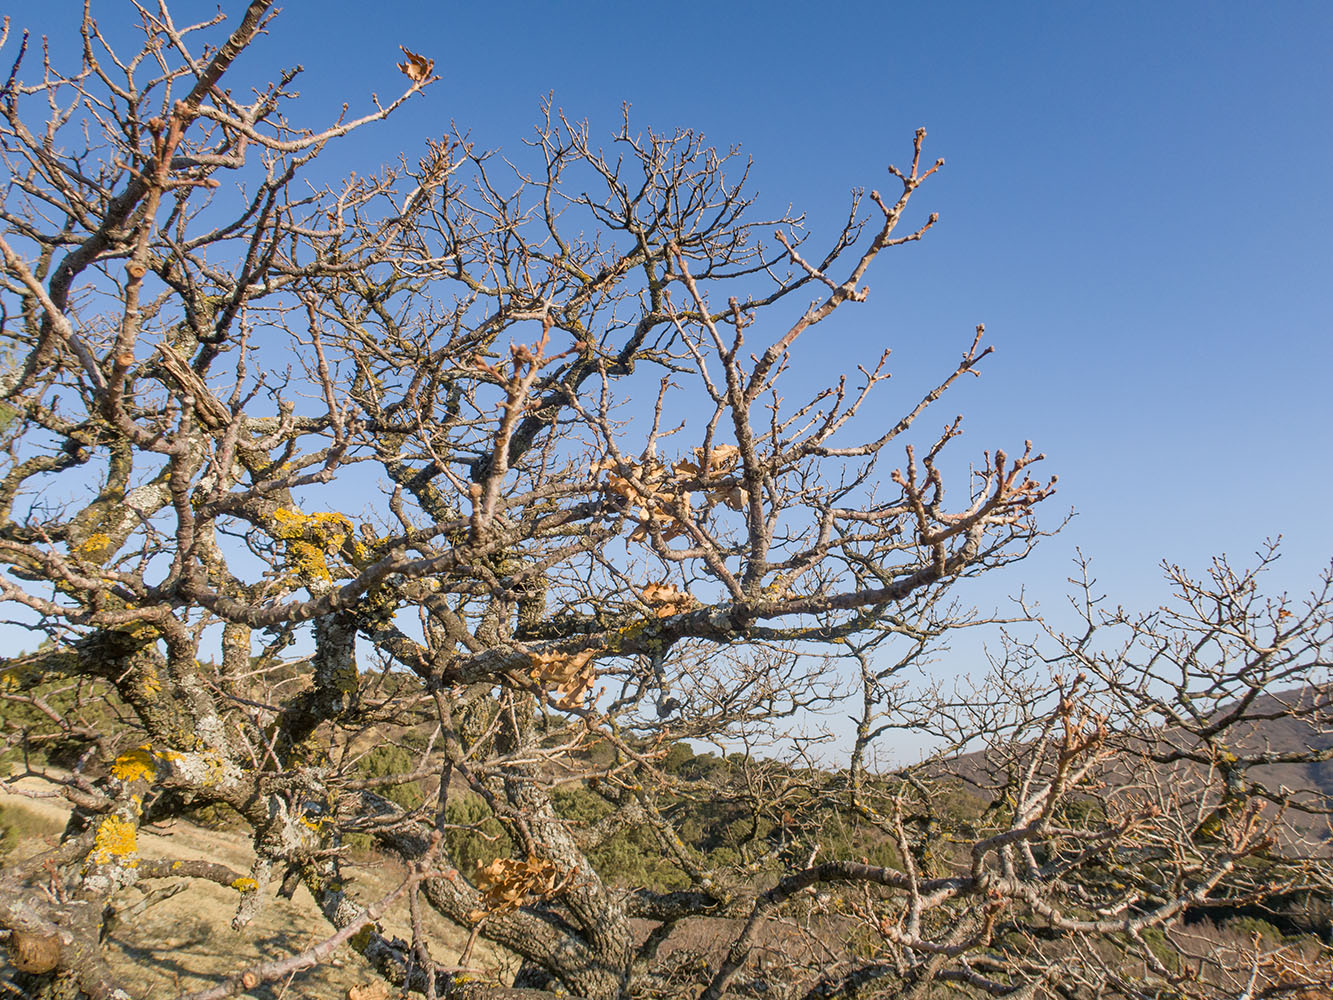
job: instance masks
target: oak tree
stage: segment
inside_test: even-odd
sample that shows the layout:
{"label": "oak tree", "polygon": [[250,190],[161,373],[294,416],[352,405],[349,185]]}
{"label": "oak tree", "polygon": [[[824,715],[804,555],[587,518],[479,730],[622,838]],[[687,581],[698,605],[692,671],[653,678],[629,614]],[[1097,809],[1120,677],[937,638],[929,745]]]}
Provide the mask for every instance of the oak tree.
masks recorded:
{"label": "oak tree", "polygon": [[[692,131],[642,132],[628,120],[605,142],[548,104],[520,155],[505,159],[456,130],[424,142],[424,154],[328,183],[320,154],[412,100],[441,101],[430,56],[403,50],[401,95],[312,128],[293,96],[294,69],[253,90],[232,65],[273,19],[270,0],[253,0],[237,19],[178,24],[164,3],[131,3],[144,45],[121,52],[85,10],[76,65],[63,69],[7,23],[0,114],[4,452],[0,473],[0,593],[13,634],[32,638],[0,662],[6,748],[74,806],[59,845],[0,870],[0,912],[18,988],[39,997],[136,995],[105,958],[109,918],[163,880],[211,881],[236,889],[235,927],[244,928],[276,892],[306,888],[330,926],[319,945],[223,978],[196,997],[243,993],[354,947],[390,983],[432,997],[488,989],[460,972],[479,938],[516,956],[513,983],[594,998],[706,995],[1062,996],[1295,995],[1327,972],[1320,956],[1266,945],[1201,958],[1184,922],[1195,915],[1328,892],[1327,853],[1314,844],[1327,805],[1307,769],[1328,758],[1328,591],[1303,604],[1261,597],[1255,576],[1219,564],[1203,583],[1178,572],[1179,606],[1142,618],[1102,610],[1089,583],[1080,633],[1015,638],[972,691],[901,684],[955,630],[978,622],[953,602],[961,581],[1022,560],[1041,534],[1035,516],[1054,489],[1030,443],[953,460],[962,421],[934,419],[935,403],[988,356],[979,326],[955,364],[881,420],[888,352],[805,394],[790,369],[833,314],[863,302],[879,255],[923,237],[937,219],[908,209],[935,170],[919,130],[889,193],[854,193],[844,224],[819,246],[796,216],[759,216],[742,159]],[[204,807],[226,808],[253,839],[251,868],[139,855],[138,831]],[[832,706],[858,720],[842,765],[815,761],[788,731]],[[358,899],[347,866],[354,842],[400,859],[403,884],[382,899]],[[876,769],[876,741],[903,728],[934,739],[935,755],[908,769]],[[607,861],[630,832],[662,860],[652,880]],[[693,920],[726,945],[700,966],[670,940]],[[468,942],[461,960],[422,930],[421,907],[443,915]],[[379,920],[396,907],[412,911],[413,940],[392,937]],[[1295,743],[1274,747],[1257,728],[1277,719],[1298,727]],[[721,846],[695,827],[712,812],[731,821]],[[773,934],[807,942],[773,964]],[[731,757],[694,757],[708,743]]]}

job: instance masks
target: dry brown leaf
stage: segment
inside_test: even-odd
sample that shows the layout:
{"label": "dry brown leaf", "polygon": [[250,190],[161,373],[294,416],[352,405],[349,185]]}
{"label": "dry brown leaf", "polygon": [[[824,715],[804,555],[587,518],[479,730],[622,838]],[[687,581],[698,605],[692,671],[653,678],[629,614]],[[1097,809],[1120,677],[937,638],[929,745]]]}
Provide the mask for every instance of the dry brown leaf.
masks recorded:
{"label": "dry brown leaf", "polygon": [[554,687],[556,696],[553,704],[564,711],[583,707],[591,694],[596,678],[596,673],[593,661],[598,651],[590,649],[570,654],[550,651],[530,655],[530,677],[544,687]]}
{"label": "dry brown leaf", "polygon": [[697,603],[692,596],[667,583],[651,583],[641,590],[641,598],[653,608],[655,614],[660,618],[667,618],[691,610]]}
{"label": "dry brown leaf", "polygon": [[[645,499],[659,495],[657,489],[666,480],[666,470],[660,462],[653,460],[641,464],[633,460],[626,460],[619,465],[614,459],[608,458],[593,466],[593,474],[603,471],[609,472],[605,489],[627,499]],[[621,475],[618,469],[622,466],[629,470],[629,477]]]}
{"label": "dry brown leaf", "polygon": [[478,890],[482,892],[489,912],[501,912],[517,910],[529,896],[548,898],[564,888],[566,881],[552,862],[530,856],[526,860],[499,858],[486,865],[478,864],[474,877]]}
{"label": "dry brown leaf", "polygon": [[735,468],[740,458],[740,449],[734,445],[719,445],[711,448],[705,461],[702,447],[693,449],[696,461],[680,460],[673,464],[673,471],[677,479],[685,478],[706,480],[717,474],[729,471]]}
{"label": "dry brown leaf", "polygon": [[739,485],[731,485],[712,488],[708,493],[708,504],[722,503],[733,511],[744,512],[749,502],[749,492]]}
{"label": "dry brown leaf", "polygon": [[664,540],[670,541],[678,537],[689,535],[685,524],[670,512],[657,506],[641,506],[637,508],[638,524],[629,537],[631,541],[645,541],[650,535],[652,527],[656,527]]}
{"label": "dry brown leaf", "polygon": [[346,1000],[387,1000],[393,992],[389,984],[382,980],[378,980],[349,988],[346,993]]}
{"label": "dry brown leaf", "polygon": [[[707,483],[714,478],[733,471],[740,461],[740,449],[734,445],[720,445],[710,449],[706,460],[702,448],[694,449],[695,461],[681,460],[673,464],[673,473],[676,481],[696,481]],[[708,487],[707,502],[709,506],[720,503],[737,512],[743,512],[748,504],[750,494],[737,482]]]}
{"label": "dry brown leaf", "polygon": [[407,58],[405,62],[398,63],[398,68],[415,83],[419,84],[430,78],[434,65],[434,60],[412,52],[403,46],[399,47]]}
{"label": "dry brown leaf", "polygon": [[[592,475],[604,471],[608,473],[604,490],[635,504],[633,516],[639,522],[629,537],[631,541],[647,540],[654,525],[666,541],[689,534],[681,518],[690,516],[689,494],[664,492],[658,488],[668,483],[666,466],[653,458],[641,464],[633,460],[626,460],[619,464],[611,457],[591,466]],[[628,467],[629,476],[620,475],[621,467]],[[673,509],[683,512],[678,517]]]}

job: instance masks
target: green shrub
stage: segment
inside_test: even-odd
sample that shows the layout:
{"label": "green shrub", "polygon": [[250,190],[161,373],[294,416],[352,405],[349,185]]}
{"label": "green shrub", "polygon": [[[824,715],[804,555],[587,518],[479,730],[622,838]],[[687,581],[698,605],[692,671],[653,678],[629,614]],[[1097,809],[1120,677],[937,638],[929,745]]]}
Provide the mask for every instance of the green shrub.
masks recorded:
{"label": "green shrub", "polygon": [[[357,773],[366,778],[391,778],[412,773],[416,766],[413,758],[407,749],[396,744],[383,744],[369,751],[356,764]],[[411,780],[383,785],[375,789],[376,793],[409,811],[418,807],[425,801],[425,793],[419,781]]]}
{"label": "green shrub", "polygon": [[183,813],[184,817],[196,825],[207,829],[219,831],[243,831],[249,829],[249,824],[235,809],[226,803],[216,802],[204,805],[188,807]]}
{"label": "green shrub", "polygon": [[513,849],[512,840],[481,797],[470,792],[449,796],[445,810],[445,821],[449,825],[444,834],[446,849],[460,869],[469,874],[478,865],[485,865],[499,857],[510,857]]}
{"label": "green shrub", "polygon": [[595,823],[609,814],[612,810],[612,806],[594,792],[580,786],[562,786],[553,791],[553,803],[560,816],[575,823]]}
{"label": "green shrub", "polygon": [[1247,940],[1258,938],[1263,945],[1270,947],[1278,945],[1283,941],[1284,935],[1280,929],[1267,921],[1251,916],[1240,916],[1226,922],[1225,929]]}

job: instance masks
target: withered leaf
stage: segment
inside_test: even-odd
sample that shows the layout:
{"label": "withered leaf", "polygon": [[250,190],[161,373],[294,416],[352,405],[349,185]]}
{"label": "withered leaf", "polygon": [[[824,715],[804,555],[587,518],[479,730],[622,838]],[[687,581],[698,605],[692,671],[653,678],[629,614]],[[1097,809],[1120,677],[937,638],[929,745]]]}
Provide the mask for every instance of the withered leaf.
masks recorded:
{"label": "withered leaf", "polygon": [[583,707],[590,695],[597,677],[594,662],[598,650],[589,649],[570,654],[549,651],[530,655],[530,677],[545,687],[555,687],[554,706],[565,711]]}
{"label": "withered leaf", "polygon": [[725,444],[711,448],[706,457],[702,448],[694,448],[696,460],[692,462],[684,459],[678,461],[672,466],[676,479],[699,479],[706,480],[716,474],[730,471],[736,467],[740,459],[740,449],[734,445]]}
{"label": "withered leaf", "polygon": [[[530,855],[526,860],[499,858],[487,865],[478,863],[474,878],[478,889],[482,893],[488,912],[504,912],[518,909],[529,896],[548,898],[561,890],[567,883],[553,863]],[[468,916],[478,919],[486,914],[477,911]]]}
{"label": "withered leaf", "polygon": [[398,68],[415,83],[420,83],[430,78],[434,65],[434,60],[412,52],[403,46],[399,47],[407,58],[405,62],[398,63]]}
{"label": "withered leaf", "polygon": [[679,590],[673,585],[666,583],[651,583],[641,590],[641,598],[652,607],[658,618],[665,618],[686,612],[696,606],[693,596]]}

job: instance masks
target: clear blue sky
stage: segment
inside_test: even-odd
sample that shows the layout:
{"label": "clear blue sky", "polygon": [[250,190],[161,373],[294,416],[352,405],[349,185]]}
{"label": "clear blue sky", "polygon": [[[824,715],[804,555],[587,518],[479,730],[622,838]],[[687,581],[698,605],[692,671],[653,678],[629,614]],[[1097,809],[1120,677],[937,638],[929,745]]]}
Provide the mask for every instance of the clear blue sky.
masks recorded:
{"label": "clear blue sky", "polygon": [[[1159,600],[1156,563],[1164,557],[1197,568],[1220,550],[1243,559],[1269,534],[1286,536],[1286,556],[1272,583],[1302,590],[1330,559],[1330,329],[1333,306],[1333,3],[789,3],[361,2],[292,0],[245,68],[257,75],[300,62],[307,125],[318,126],[346,100],[355,112],[400,90],[399,43],[433,58],[443,79],[392,120],[342,145],[332,157],[339,171],[376,169],[457,121],[483,146],[519,148],[549,90],[559,107],[609,136],[626,101],[640,127],[694,126],[719,145],[742,144],[767,205],[805,210],[817,232],[837,224],[852,186],[892,186],[884,166],[908,161],[913,129],[928,127],[927,153],[949,161],[916,202],[942,219],[925,243],[902,248],[871,272],[871,301],[829,332],[805,375],[894,347],[897,401],[920,393],[925,375],[953,363],[977,322],[985,322],[999,353],[938,415],[967,414],[966,448],[1015,447],[1030,436],[1062,478],[1058,504],[1080,515],[1040,556],[978,595],[989,600],[1025,584],[1049,603],[1061,594],[1075,544],[1090,552],[1113,597],[1132,605]],[[39,30],[73,22],[78,4],[63,0],[14,16]],[[94,0],[108,29],[130,20],[116,0]],[[177,3],[177,21],[211,12],[211,3]],[[882,419],[899,405],[886,395]]]}

